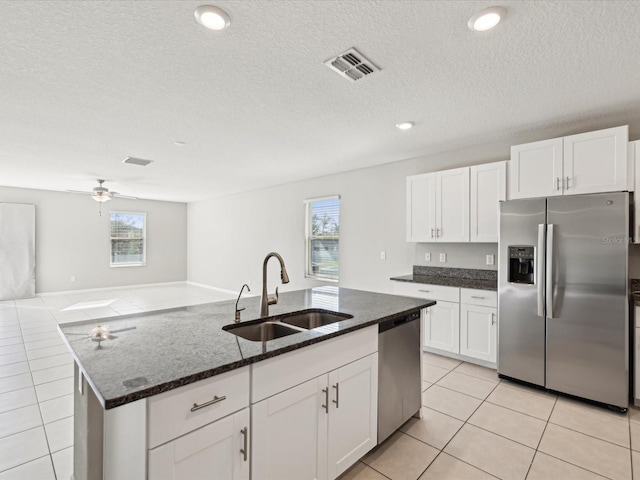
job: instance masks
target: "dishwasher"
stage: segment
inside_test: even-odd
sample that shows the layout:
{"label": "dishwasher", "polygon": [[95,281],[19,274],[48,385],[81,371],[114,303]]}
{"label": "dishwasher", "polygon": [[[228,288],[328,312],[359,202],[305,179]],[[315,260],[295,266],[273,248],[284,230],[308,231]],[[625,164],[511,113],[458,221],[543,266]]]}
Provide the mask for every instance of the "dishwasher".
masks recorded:
{"label": "dishwasher", "polygon": [[378,369],[378,444],[380,444],[410,418],[415,415],[419,415],[421,404],[421,372],[420,310],[401,317],[384,321],[379,324]]}

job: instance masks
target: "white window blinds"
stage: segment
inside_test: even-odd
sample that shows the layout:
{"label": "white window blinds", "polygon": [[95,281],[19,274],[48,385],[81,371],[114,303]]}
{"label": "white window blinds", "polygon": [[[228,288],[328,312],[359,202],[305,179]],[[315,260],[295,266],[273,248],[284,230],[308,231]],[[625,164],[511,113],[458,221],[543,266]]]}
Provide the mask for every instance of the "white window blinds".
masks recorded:
{"label": "white window blinds", "polygon": [[306,276],[333,281],[339,281],[339,244],[340,222],[340,196],[322,198],[306,200]]}

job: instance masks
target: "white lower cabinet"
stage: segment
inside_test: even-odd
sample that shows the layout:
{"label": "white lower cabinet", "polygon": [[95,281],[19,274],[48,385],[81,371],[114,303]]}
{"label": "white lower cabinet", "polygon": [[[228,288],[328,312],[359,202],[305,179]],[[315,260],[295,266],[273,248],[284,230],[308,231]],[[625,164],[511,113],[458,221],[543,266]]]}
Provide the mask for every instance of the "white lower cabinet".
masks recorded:
{"label": "white lower cabinet", "polygon": [[249,409],[245,408],[241,411],[203,427],[149,451],[148,462],[149,479],[172,480],[191,479],[208,480],[249,480],[249,422],[250,418]]}
{"label": "white lower cabinet", "polygon": [[261,401],[252,406],[253,435],[252,480],[313,480],[334,479],[352,465],[377,444],[377,352]]}
{"label": "white lower cabinet", "polygon": [[436,305],[425,309],[424,314],[423,332],[424,338],[424,346],[454,353],[459,353],[459,304],[457,303],[442,301],[438,301]]}
{"label": "white lower cabinet", "polygon": [[494,363],[496,362],[496,308],[474,305],[462,304],[460,312],[460,354],[470,357],[476,358]]}

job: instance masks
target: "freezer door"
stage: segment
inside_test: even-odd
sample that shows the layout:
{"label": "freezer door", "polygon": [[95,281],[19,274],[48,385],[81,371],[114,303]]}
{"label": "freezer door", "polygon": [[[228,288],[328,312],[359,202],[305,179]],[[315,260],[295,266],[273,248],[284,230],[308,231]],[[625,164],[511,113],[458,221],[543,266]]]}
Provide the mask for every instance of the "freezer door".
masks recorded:
{"label": "freezer door", "polygon": [[555,198],[548,199],[548,265],[552,267],[547,272],[547,355],[546,386],[550,389],[624,408],[628,406],[628,306],[627,273],[629,225],[629,203],[628,192]]}
{"label": "freezer door", "polygon": [[[499,255],[499,276],[498,343],[498,373],[510,377],[538,385],[544,386],[545,336],[544,301],[544,243],[546,199],[527,199],[510,201],[501,203]],[[534,267],[533,284],[517,283],[510,276],[510,258],[519,250],[525,253],[529,251],[529,247],[533,247],[534,255],[533,269]],[[520,272],[522,278],[527,278],[526,272]],[[519,247],[510,251],[510,247]]]}

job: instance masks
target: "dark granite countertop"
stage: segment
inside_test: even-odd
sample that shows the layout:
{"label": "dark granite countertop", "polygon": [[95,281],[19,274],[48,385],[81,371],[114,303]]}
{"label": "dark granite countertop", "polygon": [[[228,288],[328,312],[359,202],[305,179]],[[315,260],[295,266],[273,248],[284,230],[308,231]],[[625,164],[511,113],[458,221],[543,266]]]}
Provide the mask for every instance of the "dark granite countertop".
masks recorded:
{"label": "dark granite countertop", "polygon": [[[270,316],[313,308],[324,309],[349,314],[354,317],[324,327],[294,334],[264,343],[249,341],[223,330],[222,326],[234,324],[235,300],[179,308],[61,325],[58,327],[78,364],[105,409],[112,408],[166,391],[340,335],[353,331],[433,305],[434,301],[334,287],[318,287],[312,289],[281,293],[278,304],[270,306]],[[247,307],[242,313],[243,321],[259,318],[260,297],[247,297],[240,300],[239,307]],[[89,331],[99,325],[106,326],[116,338],[102,342],[101,347],[89,338]]]}
{"label": "dark granite countertop", "polygon": [[497,271],[474,269],[466,269],[437,267],[413,266],[413,274],[394,277],[390,280],[417,283],[465,288],[497,291]]}

